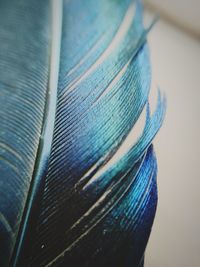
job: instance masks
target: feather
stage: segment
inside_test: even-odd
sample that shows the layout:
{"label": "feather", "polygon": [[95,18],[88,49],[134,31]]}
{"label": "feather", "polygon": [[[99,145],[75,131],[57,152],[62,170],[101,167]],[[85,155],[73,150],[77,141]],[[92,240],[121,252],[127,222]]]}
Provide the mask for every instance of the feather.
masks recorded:
{"label": "feather", "polygon": [[[144,253],[155,214],[157,199],[156,177],[157,169],[156,160],[151,142],[162,124],[165,111],[165,98],[159,92],[156,110],[151,115],[148,100],[151,78],[151,71],[146,37],[151,26],[145,30],[142,20],[142,8],[139,1],[126,0],[122,1],[106,0],[99,1],[85,0],[52,0],[6,1],[0,0],[0,38],[1,42],[0,57],[0,174],[0,266],[20,267],[25,266],[79,266],[84,267],[97,266],[136,267],[143,266]],[[135,141],[131,136],[146,109],[146,118],[143,130]]]}

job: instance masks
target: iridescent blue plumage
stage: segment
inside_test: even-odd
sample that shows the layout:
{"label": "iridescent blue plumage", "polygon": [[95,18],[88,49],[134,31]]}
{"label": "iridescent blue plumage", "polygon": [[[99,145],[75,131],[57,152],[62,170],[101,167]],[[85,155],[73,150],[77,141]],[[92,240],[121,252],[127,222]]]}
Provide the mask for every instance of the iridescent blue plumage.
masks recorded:
{"label": "iridescent blue plumage", "polygon": [[[100,1],[86,0],[59,0],[56,5],[62,12],[62,21],[60,63],[57,87],[57,97],[53,137],[47,142],[51,151],[45,160],[42,153],[45,131],[49,131],[47,119],[44,114],[43,121],[45,126],[42,132],[38,154],[30,188],[12,260],[12,266],[34,266],[106,267],[110,266],[123,267],[137,267],[142,266],[145,248],[148,240],[155,212],[157,199],[156,178],[157,165],[151,142],[162,124],[165,110],[165,101],[159,92],[157,106],[154,112],[150,114],[148,99],[151,80],[151,72],[148,47],[146,43],[146,37],[149,29],[144,29],[142,18],[142,8],[139,1],[125,0],[104,0]],[[125,149],[123,153],[119,152],[140,118],[144,109],[146,109],[146,119],[143,131],[136,141],[130,139],[129,148]],[[38,162],[46,161],[41,170]]]}

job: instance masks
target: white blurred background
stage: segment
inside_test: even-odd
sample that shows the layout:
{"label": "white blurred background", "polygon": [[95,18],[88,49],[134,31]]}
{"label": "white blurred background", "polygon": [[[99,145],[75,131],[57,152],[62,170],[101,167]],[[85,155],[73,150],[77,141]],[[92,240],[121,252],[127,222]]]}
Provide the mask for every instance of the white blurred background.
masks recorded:
{"label": "white blurred background", "polygon": [[151,32],[148,39],[151,53],[151,60],[153,68],[153,86],[158,86],[166,93],[168,104],[165,122],[154,143],[158,160],[158,179],[159,201],[156,217],[151,236],[146,252],[145,267],[200,267],[200,155],[200,52],[200,1],[196,0],[170,0],[166,1],[160,0],[146,0],[145,17],[148,21],[156,13],[160,13],[160,19]]}

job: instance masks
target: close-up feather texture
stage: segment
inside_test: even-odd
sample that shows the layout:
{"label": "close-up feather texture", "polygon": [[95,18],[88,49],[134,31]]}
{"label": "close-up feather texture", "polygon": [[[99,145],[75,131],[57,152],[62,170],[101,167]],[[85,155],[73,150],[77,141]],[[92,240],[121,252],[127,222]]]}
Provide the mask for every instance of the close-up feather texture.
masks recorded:
{"label": "close-up feather texture", "polygon": [[[145,250],[150,233],[155,213],[157,201],[157,191],[156,180],[157,166],[152,144],[152,140],[161,126],[165,111],[165,98],[158,92],[157,105],[154,112],[150,111],[148,98],[151,85],[151,71],[148,46],[146,42],[147,35],[152,25],[145,29],[143,25],[143,11],[140,1],[126,0],[104,0],[100,1],[86,0],[42,0],[0,0],[0,181],[0,267],[32,267],[49,266],[90,267],[94,266],[143,267]],[[136,139],[130,138],[143,114],[146,116],[143,129]],[[128,147],[121,149],[128,142]]]}

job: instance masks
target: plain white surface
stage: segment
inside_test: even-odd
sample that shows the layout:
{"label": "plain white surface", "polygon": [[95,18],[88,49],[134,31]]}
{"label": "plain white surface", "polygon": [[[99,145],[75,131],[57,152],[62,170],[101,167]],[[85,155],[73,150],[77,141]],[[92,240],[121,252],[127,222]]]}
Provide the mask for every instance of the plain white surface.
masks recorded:
{"label": "plain white surface", "polygon": [[[163,127],[154,141],[158,162],[158,179],[159,201],[156,217],[146,253],[145,267],[200,267],[200,158],[199,156],[200,150],[200,44],[198,41],[161,20],[154,28],[149,35],[149,40],[153,70],[153,85],[159,85],[161,89],[165,91],[168,101],[166,118]],[[146,17],[151,18],[152,14],[146,12]]]}
{"label": "plain white surface", "polygon": [[148,0],[144,0],[144,2],[148,4],[153,8],[159,12],[170,19],[174,22],[192,32],[200,37],[200,0]]}

